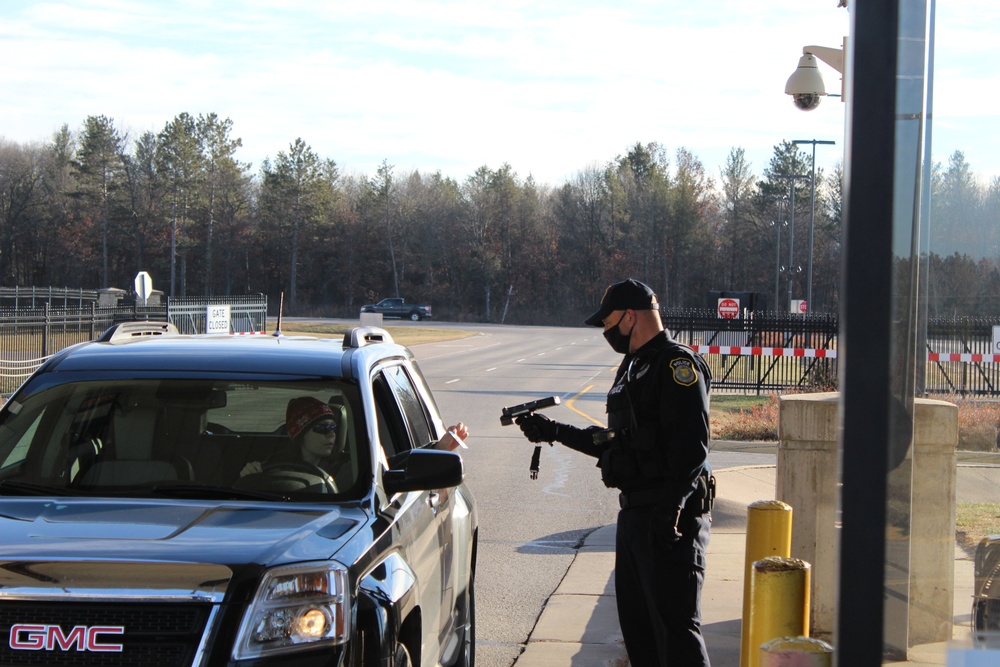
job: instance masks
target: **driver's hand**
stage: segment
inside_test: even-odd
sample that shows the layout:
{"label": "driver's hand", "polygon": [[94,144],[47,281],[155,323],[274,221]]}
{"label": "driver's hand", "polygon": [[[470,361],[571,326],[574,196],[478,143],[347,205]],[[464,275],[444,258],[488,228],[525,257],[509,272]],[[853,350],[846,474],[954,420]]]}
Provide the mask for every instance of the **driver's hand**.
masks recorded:
{"label": "driver's hand", "polygon": [[248,475],[262,472],[262,466],[261,462],[257,461],[251,461],[246,464],[240,472],[240,476],[241,478]]}

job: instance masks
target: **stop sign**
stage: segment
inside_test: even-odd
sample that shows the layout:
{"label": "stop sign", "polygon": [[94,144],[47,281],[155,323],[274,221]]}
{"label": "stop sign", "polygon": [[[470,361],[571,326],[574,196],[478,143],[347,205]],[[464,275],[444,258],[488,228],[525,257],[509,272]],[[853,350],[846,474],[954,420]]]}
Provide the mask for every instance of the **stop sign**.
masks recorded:
{"label": "stop sign", "polygon": [[731,319],[738,317],[740,309],[739,302],[738,300],[730,298],[723,298],[718,300],[718,314],[720,318]]}

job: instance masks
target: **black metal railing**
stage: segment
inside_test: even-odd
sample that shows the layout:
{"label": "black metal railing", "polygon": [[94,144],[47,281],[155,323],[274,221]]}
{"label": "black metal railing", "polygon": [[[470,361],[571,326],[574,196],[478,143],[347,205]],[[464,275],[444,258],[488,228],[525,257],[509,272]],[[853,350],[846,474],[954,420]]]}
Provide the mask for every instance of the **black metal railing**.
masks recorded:
{"label": "black metal railing", "polygon": [[752,313],[743,318],[722,318],[713,310],[669,310],[663,312],[664,323],[677,339],[701,352],[713,370],[713,389],[761,394],[792,390],[825,390],[837,388],[837,318],[833,315],[803,315],[764,313]]}

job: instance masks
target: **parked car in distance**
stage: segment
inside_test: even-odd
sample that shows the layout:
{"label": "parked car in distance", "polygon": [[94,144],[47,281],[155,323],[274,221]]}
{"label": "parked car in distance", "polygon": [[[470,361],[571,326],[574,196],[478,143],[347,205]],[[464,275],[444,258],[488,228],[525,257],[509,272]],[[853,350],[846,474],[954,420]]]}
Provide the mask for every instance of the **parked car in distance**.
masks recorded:
{"label": "parked car in distance", "polygon": [[[302,666],[429,665],[472,667],[475,658],[474,591],[478,526],[475,499],[463,482],[463,465],[413,355],[380,328],[352,328],[341,340],[282,336],[180,335],[167,323],[131,323],[113,326],[97,341],[65,348],[43,364],[0,410],[0,665],[151,665],[174,667],[294,665]],[[321,448],[318,462],[305,452]]]}
{"label": "parked car in distance", "polygon": [[367,304],[361,307],[361,313],[379,313],[386,317],[403,318],[418,321],[432,318],[431,305],[410,304],[405,302],[404,298],[386,298],[374,304]]}

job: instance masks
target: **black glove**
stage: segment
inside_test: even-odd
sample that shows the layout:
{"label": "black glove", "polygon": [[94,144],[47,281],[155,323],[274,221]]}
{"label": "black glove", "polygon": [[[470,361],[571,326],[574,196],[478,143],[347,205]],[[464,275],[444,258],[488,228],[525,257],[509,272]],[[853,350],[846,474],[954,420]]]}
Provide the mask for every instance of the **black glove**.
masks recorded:
{"label": "black glove", "polygon": [[654,549],[671,550],[683,537],[677,526],[679,522],[681,511],[680,507],[662,507],[657,507],[658,516],[653,519],[650,529],[650,538]]}
{"label": "black glove", "polygon": [[547,442],[551,443],[557,441],[559,429],[559,424],[540,414],[533,413],[515,418],[515,422],[520,428],[522,432],[530,442],[535,443]]}

